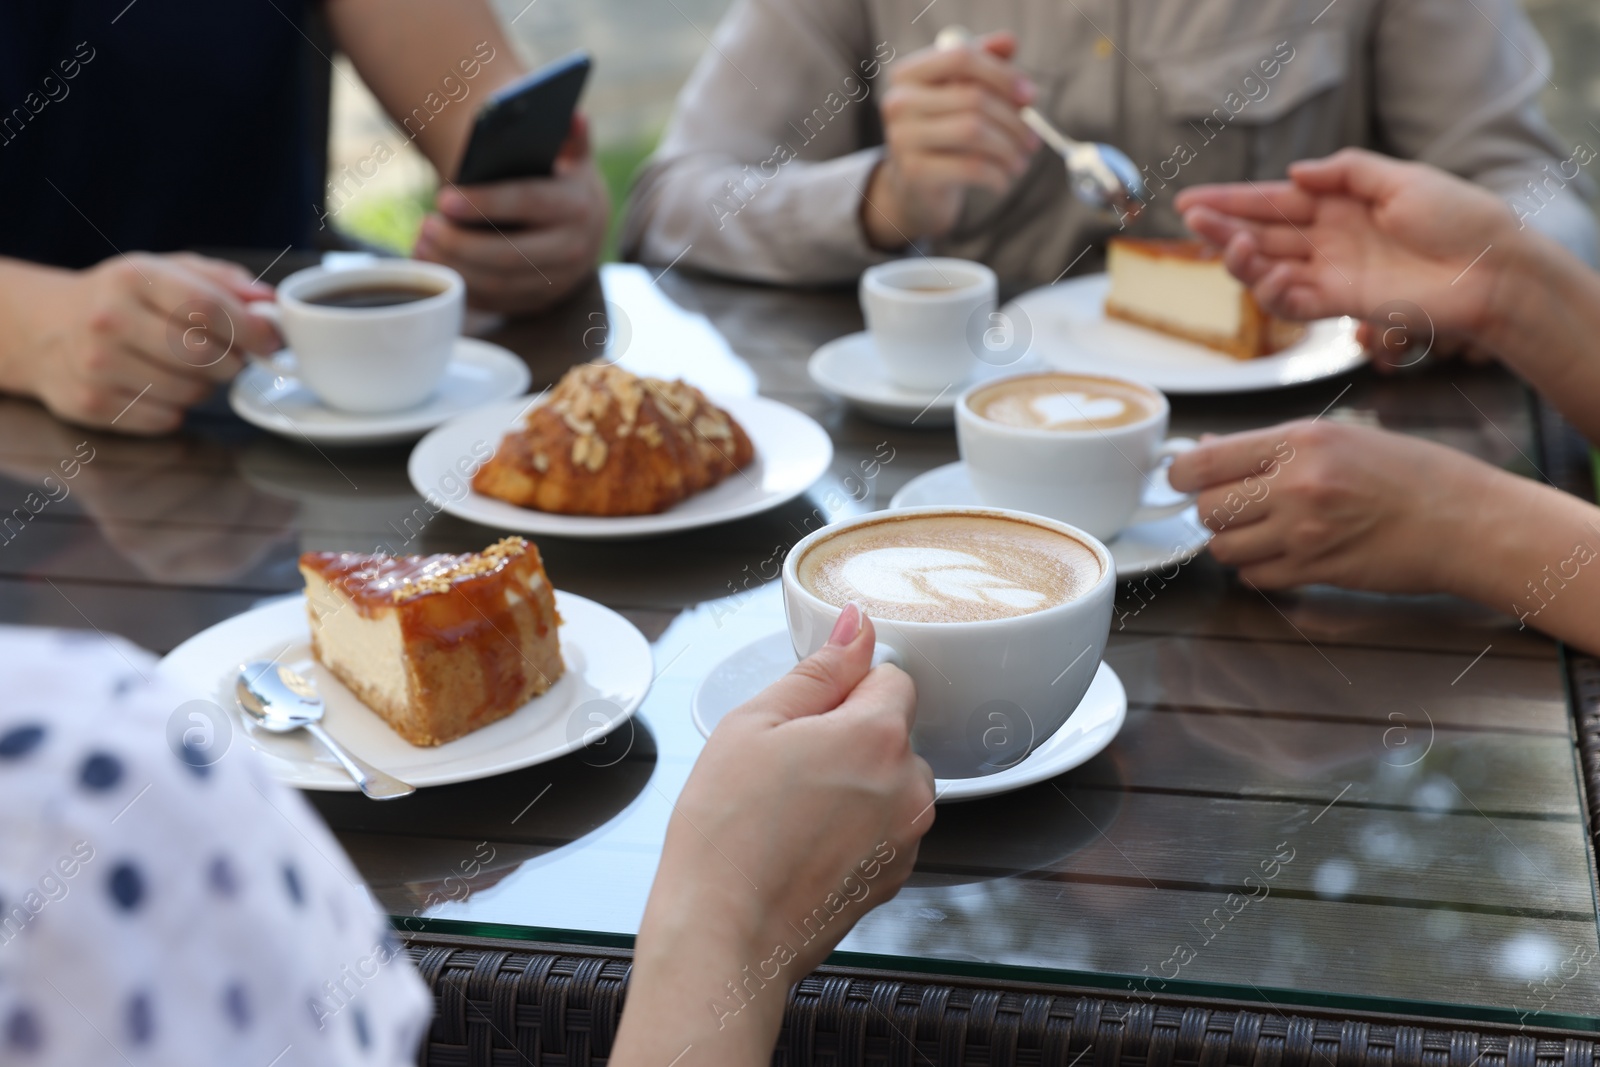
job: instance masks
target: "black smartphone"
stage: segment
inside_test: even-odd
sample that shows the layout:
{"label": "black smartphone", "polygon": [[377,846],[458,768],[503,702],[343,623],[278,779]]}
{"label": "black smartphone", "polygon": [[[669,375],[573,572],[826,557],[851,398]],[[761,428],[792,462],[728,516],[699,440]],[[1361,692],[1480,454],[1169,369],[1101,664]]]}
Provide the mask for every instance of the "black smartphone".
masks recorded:
{"label": "black smartphone", "polygon": [[480,109],[455,181],[463,185],[535,177],[548,177],[571,126],[572,117],[592,64],[589,54],[580,51],[559,59],[496,91]]}

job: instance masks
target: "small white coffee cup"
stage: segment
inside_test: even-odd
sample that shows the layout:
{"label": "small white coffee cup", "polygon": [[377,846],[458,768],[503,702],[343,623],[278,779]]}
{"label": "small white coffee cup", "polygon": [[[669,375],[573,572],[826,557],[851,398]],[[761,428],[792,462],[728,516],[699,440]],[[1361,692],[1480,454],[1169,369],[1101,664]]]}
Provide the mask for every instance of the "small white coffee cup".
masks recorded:
{"label": "small white coffee cup", "polygon": [[[384,413],[412,408],[430,396],[443,376],[461,332],[466,289],[459,273],[442,265],[399,259],[377,261],[369,265],[332,270],[319,266],[296,272],[278,285],[276,302],[251,304],[251,309],[275,319],[296,359],[296,376],[325,404],[352,413]],[[385,287],[411,288],[427,293],[421,298],[386,306],[344,307],[316,303],[335,294]]]}
{"label": "small white coffee cup", "polygon": [[[1176,494],[1165,482],[1165,467],[1173,457],[1196,446],[1191,438],[1166,438],[1170,407],[1163,393],[1144,384],[1110,376],[1048,371],[979,383],[963,393],[956,404],[956,425],[959,451],[979,500],[989,506],[1009,508],[1070,523],[1103,540],[1111,540],[1126,526],[1177,514],[1195,502],[1193,494]],[[1075,380],[1087,384],[1103,382],[1136,392],[1150,408],[1148,415],[1124,425],[1075,429],[1027,427],[1003,423],[981,416],[972,404],[1013,382],[1056,378],[1068,386]]]}
{"label": "small white coffee cup", "polygon": [[940,778],[979,777],[1015,766],[1063,725],[1084,697],[1096,673],[1107,642],[1115,592],[1115,566],[1105,545],[1082,530],[1046,518],[993,508],[930,505],[866,515],[824,527],[796,543],[785,559],[781,579],[788,628],[796,653],[803,658],[824,646],[842,610],[807,590],[799,580],[799,563],[813,546],[859,526],[925,514],[986,516],[1023,522],[1065,534],[1091,550],[1100,563],[1100,578],[1071,600],[1030,613],[1002,619],[914,622],[874,618],[880,658],[895,663],[910,675],[918,690],[912,745]]}
{"label": "small white coffee cup", "polygon": [[903,388],[933,395],[945,389],[962,387],[978,366],[978,354],[971,337],[986,328],[997,304],[997,278],[991,269],[977,262],[947,257],[917,257],[876,265],[865,271],[860,279],[859,295],[866,323],[890,379]]}

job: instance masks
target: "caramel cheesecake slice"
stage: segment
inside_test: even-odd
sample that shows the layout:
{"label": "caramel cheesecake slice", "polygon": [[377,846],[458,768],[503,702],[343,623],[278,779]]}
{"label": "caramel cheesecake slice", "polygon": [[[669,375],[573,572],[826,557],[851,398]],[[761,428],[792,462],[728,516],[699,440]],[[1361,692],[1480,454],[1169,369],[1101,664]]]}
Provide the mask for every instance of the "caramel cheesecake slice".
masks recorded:
{"label": "caramel cheesecake slice", "polygon": [[477,554],[396,557],[380,554],[311,552],[301,555],[314,657],[412,745],[431,746],[451,741],[506,716],[547,690],[563,674],[554,594],[536,545],[510,536]]}
{"label": "caramel cheesecake slice", "polygon": [[1111,286],[1104,310],[1109,316],[1224,352],[1237,359],[1249,359],[1271,354],[1297,342],[1304,333],[1303,325],[1267,315],[1247,288],[1229,273],[1219,252],[1198,241],[1115,238],[1108,244],[1108,270]]}

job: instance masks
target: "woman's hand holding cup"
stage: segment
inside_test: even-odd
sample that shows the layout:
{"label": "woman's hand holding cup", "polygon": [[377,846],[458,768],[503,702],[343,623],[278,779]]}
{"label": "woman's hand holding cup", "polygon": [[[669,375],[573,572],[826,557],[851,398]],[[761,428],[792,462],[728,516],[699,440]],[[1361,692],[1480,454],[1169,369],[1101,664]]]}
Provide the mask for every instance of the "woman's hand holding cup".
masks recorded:
{"label": "woman's hand holding cup", "polygon": [[932,770],[910,747],[915,691],[908,676],[892,665],[871,666],[876,636],[872,622],[853,605],[845,609],[826,644],[785,677],[721,720],[676,802],[637,944],[633,990],[617,1041],[615,1063],[643,1062],[673,1044],[668,1059],[688,1044],[697,1045],[697,1062],[763,1062],[771,1055],[789,986],[814,969],[867,910],[893,897],[912,869],[920,839],[934,821]]}

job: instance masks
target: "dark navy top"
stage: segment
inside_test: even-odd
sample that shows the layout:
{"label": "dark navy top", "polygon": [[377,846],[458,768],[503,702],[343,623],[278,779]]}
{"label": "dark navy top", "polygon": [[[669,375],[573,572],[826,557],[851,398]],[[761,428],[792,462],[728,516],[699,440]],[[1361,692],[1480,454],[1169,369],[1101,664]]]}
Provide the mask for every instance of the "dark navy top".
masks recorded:
{"label": "dark navy top", "polygon": [[302,36],[309,0],[63,0],[8,0],[0,5],[0,254],[75,268],[87,266],[119,252],[231,246],[273,249],[310,243],[322,181],[310,142],[308,61],[323,62]]}

